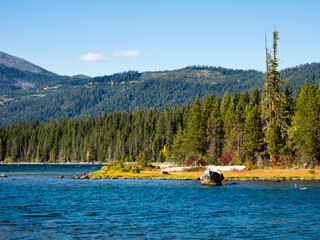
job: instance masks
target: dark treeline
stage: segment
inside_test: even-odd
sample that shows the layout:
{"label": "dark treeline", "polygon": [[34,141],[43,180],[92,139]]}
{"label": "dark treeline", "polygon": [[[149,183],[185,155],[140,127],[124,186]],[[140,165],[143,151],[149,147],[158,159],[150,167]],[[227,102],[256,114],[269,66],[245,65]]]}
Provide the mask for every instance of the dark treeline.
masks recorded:
{"label": "dark treeline", "polygon": [[226,93],[222,99],[218,96],[208,95],[201,101],[197,97],[192,105],[176,106],[170,108],[143,110],[138,108],[134,111],[117,111],[111,114],[77,120],[73,119],[56,121],[52,120],[42,123],[35,121],[29,123],[21,122],[17,125],[8,125],[0,128],[0,161],[13,162],[105,162],[115,159],[126,161],[135,161],[140,152],[144,152],[150,161],[176,161],[184,163],[192,156],[204,158],[210,163],[219,164],[237,164],[248,163],[261,165],[272,164],[285,166],[292,163],[301,164],[306,163],[314,165],[319,164],[320,144],[320,88],[306,83],[300,89],[299,94],[296,98],[292,98],[287,88],[282,92],[282,98],[286,103],[282,110],[283,129],[268,126],[267,113],[263,109],[263,97],[256,87],[252,92],[236,93],[230,95]]}
{"label": "dark treeline", "polygon": [[105,162],[112,159],[119,159],[129,161],[134,161],[137,155],[142,151],[146,153],[148,157],[154,161],[163,161],[165,157],[158,153],[164,148],[164,145],[171,146],[173,141],[173,137],[178,128],[185,128],[186,116],[187,118],[190,106],[186,105],[182,107],[175,106],[171,109],[165,108],[161,110],[152,109],[148,110],[122,111],[117,111],[111,114],[80,120],[73,119],[56,121],[52,120],[42,123],[38,121],[33,121],[28,124],[22,122],[17,125],[8,125],[0,128],[0,161],[10,158],[15,162],[23,161],[28,162]]}
{"label": "dark treeline", "polygon": [[142,153],[151,162],[175,161],[183,164],[192,159],[200,159],[209,163],[218,164],[253,164],[263,166],[268,165],[285,167],[306,164],[310,166],[320,165],[320,88],[317,84],[311,85],[306,81],[300,88],[297,94],[293,97],[287,80],[280,78],[280,73],[277,69],[278,65],[277,50],[278,31],[273,34],[273,45],[272,52],[266,48],[266,71],[263,90],[260,92],[256,87],[250,92],[236,93],[230,95],[227,91],[222,98],[215,94],[207,95],[201,100],[197,97],[191,105],[186,104],[181,106],[175,105],[171,108],[165,107],[160,110],[156,109],[142,109],[119,111],[94,118],[61,120],[51,120],[44,123],[33,121],[29,123],[21,122],[17,125],[8,125],[0,127],[0,162],[106,162],[111,160],[136,161]]}

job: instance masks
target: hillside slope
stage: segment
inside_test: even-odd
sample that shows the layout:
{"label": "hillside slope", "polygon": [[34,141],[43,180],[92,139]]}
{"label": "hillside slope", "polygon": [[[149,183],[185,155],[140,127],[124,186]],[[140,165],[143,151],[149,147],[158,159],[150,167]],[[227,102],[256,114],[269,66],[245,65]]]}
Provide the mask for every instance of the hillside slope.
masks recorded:
{"label": "hillside slope", "polygon": [[[222,96],[226,91],[233,92],[251,91],[254,87],[263,88],[263,73],[255,70],[235,70],[218,67],[203,67],[195,66],[171,71],[149,72],[140,73],[132,71],[105,76],[92,78],[80,75],[72,77],[57,75],[44,70],[38,73],[17,69],[0,63],[0,124],[16,123],[22,120],[29,121],[37,119],[44,121],[48,119],[77,118],[83,118],[89,115],[97,116],[105,112],[111,112],[121,109],[134,109],[138,106],[142,108],[159,108],[176,104],[181,104],[194,101],[196,96],[202,97],[211,93]],[[320,79],[320,63],[311,63],[283,70],[283,77],[289,77],[293,92],[297,90],[307,77],[312,84]]]}

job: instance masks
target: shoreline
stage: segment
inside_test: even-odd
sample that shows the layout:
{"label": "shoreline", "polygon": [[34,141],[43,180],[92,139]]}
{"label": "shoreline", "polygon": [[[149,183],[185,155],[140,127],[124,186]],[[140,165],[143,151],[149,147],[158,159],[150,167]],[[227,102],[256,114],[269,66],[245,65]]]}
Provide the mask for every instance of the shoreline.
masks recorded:
{"label": "shoreline", "polygon": [[97,163],[99,162],[91,163],[87,163],[83,162],[77,163],[73,163],[69,162],[65,163],[47,163],[33,162],[29,162],[13,163],[4,163],[0,162],[0,165],[107,165],[107,163]]}
{"label": "shoreline", "polygon": [[[252,181],[261,182],[265,181],[274,182],[293,181],[316,181],[316,182],[320,181],[320,178],[293,178],[289,179],[283,178],[270,179],[266,178],[225,178],[226,181]],[[95,177],[90,177],[85,179],[96,180],[104,180],[108,179],[113,180],[123,180],[127,179],[138,180],[170,180],[189,181],[199,181],[199,179],[189,178],[170,178],[152,177],[148,178],[144,177],[142,178],[128,177],[101,177],[103,178]]]}
{"label": "shoreline", "polygon": [[[260,169],[258,170],[230,171],[222,172],[226,181],[271,181],[275,182],[290,181],[320,181],[320,173],[319,169],[314,170],[306,169]],[[146,171],[142,171],[139,173],[135,173],[116,171],[109,170],[109,171],[100,170],[93,172],[87,173],[87,179],[143,179],[166,180],[198,180],[203,173],[203,171],[189,172],[171,172],[167,174],[160,174],[159,170]]]}
{"label": "shoreline", "polygon": [[[164,180],[179,180],[196,181],[204,172],[205,168],[198,169],[193,171],[188,169],[187,171],[165,172],[166,174],[160,174],[161,168],[144,168],[138,173],[129,172],[129,171],[105,169],[103,166],[108,164],[98,163],[99,164],[86,163],[48,163],[44,164],[40,163],[0,163],[0,166],[11,165],[62,165],[84,165],[101,166],[101,170],[92,170],[89,172],[77,174],[71,177],[77,179],[139,179]],[[313,169],[297,168],[286,169],[268,168],[263,169],[256,169],[237,171],[221,171],[227,181],[271,181],[275,182],[290,181],[320,181],[320,169],[318,168]],[[4,168],[2,173],[6,175],[8,174]],[[63,175],[62,171],[60,175]],[[10,172],[8,176],[10,178]]]}

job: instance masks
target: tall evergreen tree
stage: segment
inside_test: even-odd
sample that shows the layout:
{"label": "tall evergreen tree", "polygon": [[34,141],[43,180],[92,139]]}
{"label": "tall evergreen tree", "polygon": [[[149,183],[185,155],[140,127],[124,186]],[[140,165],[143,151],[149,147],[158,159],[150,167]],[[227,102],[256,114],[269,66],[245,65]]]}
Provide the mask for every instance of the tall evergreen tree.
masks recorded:
{"label": "tall evergreen tree", "polygon": [[185,135],[180,125],[178,127],[177,133],[174,137],[174,139],[172,147],[169,153],[169,160],[172,161],[182,163],[184,163],[186,159],[188,152],[185,146]]}
{"label": "tall evergreen tree", "polygon": [[201,103],[199,98],[197,97],[194,102],[191,109],[190,113],[188,117],[187,127],[186,131],[186,135],[185,148],[188,149],[189,155],[191,155],[199,153],[202,149],[202,137],[204,136],[199,136],[201,124]]}
{"label": "tall evergreen tree", "polygon": [[280,73],[278,70],[277,43],[279,39],[276,29],[273,33],[273,52],[271,56],[270,52],[266,46],[266,66],[265,83],[263,88],[262,97],[262,116],[265,123],[265,141],[267,144],[267,148],[268,152],[272,159],[278,160],[286,143],[284,136],[284,131],[283,114],[284,116],[283,107],[283,97],[281,91],[282,86],[284,81],[280,80]]}
{"label": "tall evergreen tree", "polygon": [[211,115],[208,122],[208,141],[209,145],[207,150],[207,154],[209,155],[211,162],[216,164],[218,163],[218,159],[221,158],[223,147],[224,132],[223,129],[223,122],[221,118],[220,107],[219,101],[215,101]]}
{"label": "tall evergreen tree", "polygon": [[246,152],[247,155],[250,160],[256,160],[257,155],[262,151],[263,143],[264,145],[263,138],[263,133],[262,128],[263,128],[261,120],[261,115],[259,109],[257,105],[255,105],[252,109],[247,112],[244,127],[244,144]]}
{"label": "tall evergreen tree", "polygon": [[212,95],[206,95],[204,99],[203,100],[201,115],[201,119],[199,132],[198,135],[197,133],[199,142],[198,151],[199,151],[201,155],[205,155],[206,151],[208,147],[208,123],[212,110],[213,106],[214,96]]}
{"label": "tall evergreen tree", "polygon": [[249,104],[252,108],[253,107],[256,105],[260,105],[260,96],[259,91],[257,87],[256,87],[252,89],[250,96]]}
{"label": "tall evergreen tree", "polygon": [[228,92],[226,92],[223,97],[220,108],[221,113],[221,117],[224,118],[228,110],[230,101],[231,100],[230,96]]}

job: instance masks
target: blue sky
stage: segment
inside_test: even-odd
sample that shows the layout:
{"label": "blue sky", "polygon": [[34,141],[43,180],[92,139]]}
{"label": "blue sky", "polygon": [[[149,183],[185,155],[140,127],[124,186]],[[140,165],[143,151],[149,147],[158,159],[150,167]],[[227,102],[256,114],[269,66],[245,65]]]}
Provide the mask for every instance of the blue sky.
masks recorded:
{"label": "blue sky", "polygon": [[189,65],[205,65],[241,69],[253,69],[265,71],[265,59],[264,36],[266,31],[269,43],[271,47],[271,34],[275,25],[280,34],[279,47],[280,68],[284,68],[312,62],[320,62],[320,0],[283,0],[279,1],[237,0],[186,0],[182,1],[166,0],[119,0],[115,1],[99,0],[70,0],[66,1],[54,0],[27,0],[0,0],[0,51],[26,59],[50,71],[64,75],[84,74],[91,76],[105,75],[130,70],[146,71],[167,70],[182,68]]}

